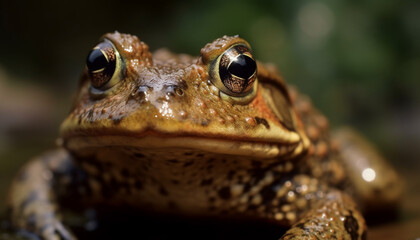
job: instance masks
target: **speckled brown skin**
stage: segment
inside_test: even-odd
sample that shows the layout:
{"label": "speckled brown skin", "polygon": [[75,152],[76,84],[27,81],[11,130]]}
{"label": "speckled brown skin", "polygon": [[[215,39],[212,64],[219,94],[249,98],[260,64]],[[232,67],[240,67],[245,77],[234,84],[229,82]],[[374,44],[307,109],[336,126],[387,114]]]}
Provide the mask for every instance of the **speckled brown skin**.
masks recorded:
{"label": "speckled brown skin", "polygon": [[[90,81],[102,84],[102,79],[92,79],[85,69],[73,109],[61,128],[62,147],[28,163],[14,180],[9,199],[14,226],[36,233],[46,239],[76,239],[61,222],[59,209],[65,208],[70,204],[93,206],[99,204],[117,207],[121,206],[156,212],[205,217],[227,217],[268,221],[291,227],[281,239],[366,239],[366,224],[354,201],[363,202],[366,195],[357,193],[358,187],[351,182],[361,176],[347,170],[352,161],[341,157],[339,146],[330,140],[327,120],[311,106],[309,100],[292,88],[288,89],[272,65],[257,64],[257,78],[249,94],[232,94],[218,79],[217,61],[226,50],[237,44],[250,48],[248,43],[238,37],[223,37],[205,46],[197,59],[184,54],[176,55],[162,49],[151,55],[147,45],[131,35],[115,33],[105,35],[115,46],[123,61],[122,68],[117,70],[117,83],[102,89],[92,89]],[[384,187],[375,189],[380,193],[390,190]],[[378,164],[383,160],[367,159]],[[398,199],[396,193],[391,201]]]}

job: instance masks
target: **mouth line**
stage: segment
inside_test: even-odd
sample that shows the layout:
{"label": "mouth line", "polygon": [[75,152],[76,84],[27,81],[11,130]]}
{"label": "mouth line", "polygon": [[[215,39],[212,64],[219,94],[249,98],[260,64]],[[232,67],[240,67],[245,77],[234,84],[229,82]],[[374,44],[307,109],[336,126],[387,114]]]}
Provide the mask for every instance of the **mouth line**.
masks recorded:
{"label": "mouth line", "polygon": [[162,136],[143,133],[138,135],[129,134],[125,135],[122,134],[114,135],[109,134],[89,136],[76,136],[68,137],[65,141],[65,146],[71,150],[78,151],[88,148],[119,147],[133,147],[151,149],[179,148],[180,149],[192,149],[221,154],[263,158],[273,158],[283,156],[293,156],[301,152],[302,146],[302,142],[288,143],[261,141],[245,141],[238,139],[228,138],[224,139],[213,137],[206,137],[190,135],[186,135]]}

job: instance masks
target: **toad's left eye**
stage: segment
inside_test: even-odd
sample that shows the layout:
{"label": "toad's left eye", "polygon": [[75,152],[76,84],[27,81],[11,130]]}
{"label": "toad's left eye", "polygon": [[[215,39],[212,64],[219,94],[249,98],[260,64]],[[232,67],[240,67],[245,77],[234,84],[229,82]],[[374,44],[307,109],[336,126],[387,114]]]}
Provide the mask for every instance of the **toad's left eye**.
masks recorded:
{"label": "toad's left eye", "polygon": [[242,44],[238,44],[231,47],[224,52],[214,63],[212,73],[212,83],[219,88],[221,92],[220,94],[222,98],[231,102],[239,104],[245,104],[251,100],[256,93],[257,65],[248,47]]}
{"label": "toad's left eye", "polygon": [[249,92],[252,87],[255,80],[256,67],[256,63],[252,56],[247,48],[241,45],[237,45],[227,50],[222,56],[220,60],[219,67],[219,72],[220,78],[224,85],[226,87],[231,91],[236,94],[240,94]]}

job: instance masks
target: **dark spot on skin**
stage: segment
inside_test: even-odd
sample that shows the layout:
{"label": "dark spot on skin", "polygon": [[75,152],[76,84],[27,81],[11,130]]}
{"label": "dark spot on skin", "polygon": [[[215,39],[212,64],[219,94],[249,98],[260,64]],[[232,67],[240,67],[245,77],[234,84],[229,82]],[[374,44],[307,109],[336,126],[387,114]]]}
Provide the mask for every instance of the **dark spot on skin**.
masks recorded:
{"label": "dark spot on skin", "polygon": [[87,117],[91,119],[93,116],[93,109],[90,109],[87,114]]}
{"label": "dark spot on skin", "polygon": [[115,178],[111,178],[110,181],[103,185],[103,186],[107,186],[102,188],[102,194],[107,198],[109,198],[119,193],[115,190],[120,188],[119,184]]}
{"label": "dark spot on skin", "polygon": [[189,156],[193,155],[193,152],[185,152],[184,154],[185,156]]}
{"label": "dark spot on skin", "polygon": [[121,174],[125,177],[129,177],[130,175],[128,169],[124,168],[123,170],[122,168]]}
{"label": "dark spot on skin", "polygon": [[389,189],[394,188],[397,182],[391,181],[387,183],[385,188]]}
{"label": "dark spot on skin", "polygon": [[172,201],[169,201],[168,204],[168,208],[171,209],[177,209],[178,208],[176,203]]}
{"label": "dark spot on skin", "polygon": [[243,192],[248,192],[250,190],[251,186],[250,182],[246,182],[244,186]]}
{"label": "dark spot on skin", "polygon": [[184,80],[180,80],[182,81],[178,82],[178,87],[184,90],[187,90],[188,89],[188,85],[186,81]]}
{"label": "dark spot on skin", "polygon": [[179,183],[179,181],[177,180],[171,180],[171,183],[175,185],[178,185]]}
{"label": "dark spot on skin", "polygon": [[112,192],[109,188],[105,187],[102,187],[101,190],[102,190],[101,192],[103,197],[105,198],[109,198],[111,197],[113,193]]}
{"label": "dark spot on skin", "polygon": [[210,121],[206,119],[201,121],[201,126],[205,127],[209,125]]}
{"label": "dark spot on skin", "polygon": [[261,162],[253,160],[252,163],[251,162],[253,168],[260,168],[262,164]]}
{"label": "dark spot on skin", "polygon": [[120,189],[123,190],[120,192],[123,192],[124,194],[124,192],[128,195],[132,195],[132,188],[128,187],[130,186],[126,186]]}
{"label": "dark spot on skin", "polygon": [[229,213],[228,210],[225,209],[220,212],[221,215],[225,215]]}
{"label": "dark spot on skin", "polygon": [[213,203],[216,199],[213,197],[211,197],[208,199],[210,203]]}
{"label": "dark spot on skin", "polygon": [[214,166],[211,164],[207,166],[206,169],[208,171],[210,171]]}
{"label": "dark spot on skin", "polygon": [[133,155],[137,158],[143,158],[146,156],[144,154],[140,153],[136,153]]}
{"label": "dark spot on skin", "polygon": [[380,188],[376,187],[374,187],[373,190],[374,195],[377,196],[382,194],[382,192]]}
{"label": "dark spot on skin", "polygon": [[176,159],[169,159],[171,160],[167,160],[167,162],[175,164],[180,162]]}
{"label": "dark spot on skin", "polygon": [[143,183],[141,181],[137,180],[136,179],[135,186],[136,188],[140,190],[141,189],[143,188]]}
{"label": "dark spot on skin", "polygon": [[149,171],[149,166],[145,165],[142,166],[142,167],[144,171]]}
{"label": "dark spot on skin", "polygon": [[270,125],[269,124],[265,118],[254,117],[255,120],[257,124],[261,124],[265,126],[267,128],[265,129],[270,129]]}
{"label": "dark spot on skin", "polygon": [[249,207],[247,209],[250,211],[257,209],[258,206],[256,205],[251,204],[247,206]]}
{"label": "dark spot on skin", "polygon": [[159,188],[159,193],[164,196],[168,196],[169,195],[166,189],[162,186]]}
{"label": "dark spot on skin", "polygon": [[211,177],[210,179],[206,179],[202,180],[201,185],[202,186],[211,185],[213,183],[213,179]]}
{"label": "dark spot on skin", "polygon": [[268,185],[261,189],[260,193],[263,197],[263,202],[266,203],[271,202],[276,196],[276,192],[272,189],[274,189],[273,185]]}
{"label": "dark spot on skin", "polygon": [[305,223],[299,223],[297,224],[292,227],[297,228],[304,230],[305,229],[304,224]]}
{"label": "dark spot on skin", "polygon": [[344,223],[345,228],[349,235],[350,235],[352,240],[357,240],[358,238],[358,232],[359,226],[356,219],[353,217],[352,212],[353,211],[350,211],[350,215],[346,216]]}
{"label": "dark spot on skin", "polygon": [[200,153],[195,156],[201,158],[204,157],[204,154],[202,153]]}
{"label": "dark spot on skin", "polygon": [[225,187],[221,188],[218,192],[218,194],[222,199],[226,200],[230,198],[231,196],[231,194],[230,187]]}
{"label": "dark spot on skin", "polygon": [[118,117],[113,117],[112,119],[114,124],[118,125],[116,124],[118,124],[123,120],[124,116],[116,116]]}
{"label": "dark spot on skin", "polygon": [[190,161],[186,162],[183,166],[183,167],[187,167],[192,165],[194,162],[195,161]]}
{"label": "dark spot on skin", "polygon": [[228,180],[232,180],[232,179],[234,176],[236,172],[233,170],[231,170],[229,171],[227,176]]}

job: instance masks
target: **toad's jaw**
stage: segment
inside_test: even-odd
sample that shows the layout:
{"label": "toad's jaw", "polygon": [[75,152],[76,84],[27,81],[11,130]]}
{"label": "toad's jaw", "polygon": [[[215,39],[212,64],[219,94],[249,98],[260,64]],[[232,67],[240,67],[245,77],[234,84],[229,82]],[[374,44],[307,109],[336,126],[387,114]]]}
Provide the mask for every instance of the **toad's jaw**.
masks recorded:
{"label": "toad's jaw", "polygon": [[96,148],[98,149],[106,147],[133,147],[141,149],[160,149],[169,148],[190,149],[226,155],[232,155],[262,158],[272,158],[284,156],[292,157],[301,154],[305,148],[303,142],[299,141],[294,143],[278,143],[239,141],[227,139],[207,138],[202,138],[194,136],[177,136],[165,137],[150,135],[140,137],[134,136],[126,136],[106,135],[104,136],[75,136],[68,139],[65,142],[66,147],[72,151],[77,152],[87,148]]}

